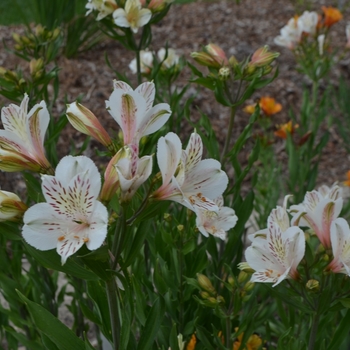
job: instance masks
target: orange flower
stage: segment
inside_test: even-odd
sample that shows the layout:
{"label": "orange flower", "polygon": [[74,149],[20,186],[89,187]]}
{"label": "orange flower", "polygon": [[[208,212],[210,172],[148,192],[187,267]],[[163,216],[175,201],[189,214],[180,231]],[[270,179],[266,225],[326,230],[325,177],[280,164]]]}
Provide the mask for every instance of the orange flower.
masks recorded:
{"label": "orange flower", "polygon": [[344,17],[338,9],[331,6],[329,7],[322,6],[322,9],[324,13],[324,26],[329,27],[341,20]]}
{"label": "orange flower", "polygon": [[186,348],[186,350],[193,350],[195,349],[197,340],[195,334],[193,333],[190,340],[187,345]]}
{"label": "orange flower", "polygon": [[296,123],[293,127],[292,121],[287,122],[289,123],[283,124],[278,126],[278,130],[275,131],[274,134],[279,137],[285,139],[287,138],[287,132],[291,134],[295,133],[293,132],[300,126],[297,124]]}
{"label": "orange flower", "polygon": [[[252,334],[248,339],[243,350],[256,350],[260,349],[260,348],[263,343],[263,339],[262,341],[261,337],[256,334]],[[233,350],[237,350],[240,348],[244,333],[241,333],[237,338],[234,343],[233,346]],[[235,328],[236,333],[238,329],[239,328]],[[265,349],[267,348],[263,348],[261,349]]]}
{"label": "orange flower", "polygon": [[266,116],[270,116],[279,112],[282,110],[282,105],[278,103],[275,102],[277,101],[273,98],[269,97],[262,97],[259,102],[260,107],[263,112]]}
{"label": "orange flower", "polygon": [[347,170],[346,177],[347,175],[347,180],[343,182],[344,185],[350,187],[350,169],[348,172]]}

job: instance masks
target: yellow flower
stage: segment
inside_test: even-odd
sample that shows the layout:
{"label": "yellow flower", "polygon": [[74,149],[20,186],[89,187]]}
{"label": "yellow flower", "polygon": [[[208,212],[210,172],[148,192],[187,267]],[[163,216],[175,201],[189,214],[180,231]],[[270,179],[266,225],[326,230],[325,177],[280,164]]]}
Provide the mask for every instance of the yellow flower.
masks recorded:
{"label": "yellow flower", "polygon": [[254,105],[248,105],[244,107],[243,111],[249,114],[253,114],[255,110],[256,104]]}
{"label": "yellow flower", "polygon": [[329,27],[341,20],[344,17],[338,9],[331,6],[330,7],[322,6],[322,9],[324,13],[324,26]]}
{"label": "yellow flower", "polygon": [[278,103],[277,103],[275,99],[270,97],[262,97],[259,102],[260,107],[263,112],[266,116],[270,116],[279,112],[282,110],[282,105]]}
{"label": "yellow flower", "polygon": [[[252,334],[248,339],[243,350],[256,350],[260,349],[260,348],[263,343],[263,339],[262,341],[261,337],[256,334]],[[237,338],[234,343],[233,346],[233,350],[237,350],[240,348],[244,333],[241,333]],[[235,328],[236,333],[238,329],[239,328]],[[267,348],[263,348],[261,349],[265,349]]]}
{"label": "yellow flower", "polygon": [[291,120],[288,123],[284,124],[278,126],[278,130],[275,131],[274,134],[279,137],[285,139],[287,138],[287,132],[291,134],[295,133],[293,132],[300,126],[297,124],[293,125]]}
{"label": "yellow flower", "polygon": [[190,340],[187,345],[186,348],[186,350],[193,350],[195,349],[197,340],[195,334],[193,333]]}

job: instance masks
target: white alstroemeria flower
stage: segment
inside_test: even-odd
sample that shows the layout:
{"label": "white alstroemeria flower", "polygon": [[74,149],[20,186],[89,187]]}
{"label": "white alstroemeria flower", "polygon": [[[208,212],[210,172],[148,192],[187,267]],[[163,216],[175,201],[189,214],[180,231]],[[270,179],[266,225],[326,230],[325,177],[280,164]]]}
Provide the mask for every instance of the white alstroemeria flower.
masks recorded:
{"label": "white alstroemeria flower", "polygon": [[202,160],[203,145],[200,136],[196,133],[192,133],[191,137],[186,149],[183,152],[181,142],[178,136],[170,131],[166,136],[159,139],[157,147],[157,158],[163,182],[162,186],[153,194],[153,197],[162,200],[173,200],[181,204],[194,211],[198,209],[213,211],[218,212],[219,208],[213,200],[222,195],[226,188],[228,183],[228,178],[225,172],[221,170],[221,165],[217,160],[211,159]]}
{"label": "white alstroemeria flower", "polygon": [[303,11],[305,12],[297,19],[297,23],[299,30],[300,28],[300,33],[306,33],[312,35],[314,35],[316,32],[318,21],[318,16],[317,12],[311,11],[312,12],[307,11]]}
{"label": "white alstroemeria flower", "polygon": [[126,0],[124,9],[120,8],[114,11],[113,16],[115,24],[120,27],[124,27],[129,28],[135,33],[137,33],[139,28],[147,24],[150,20],[152,16],[151,10],[142,7],[140,0]]}
{"label": "white alstroemeria flower", "polygon": [[331,230],[331,240],[333,255],[334,257],[331,263],[328,265],[327,270],[333,271],[335,273],[342,273],[346,274],[350,276],[350,230],[349,225],[345,219],[341,218],[337,218],[332,222],[330,232]]}
{"label": "white alstroemeria flower", "polygon": [[196,225],[201,233],[207,238],[210,234],[223,240],[225,240],[228,231],[236,225],[238,219],[233,209],[228,207],[223,207],[223,200],[222,195],[213,201],[219,208],[217,212],[213,211],[197,209],[196,210],[197,219],[196,217]]}
{"label": "white alstroemeria flower", "polygon": [[302,32],[301,32],[296,19],[295,18],[291,18],[288,22],[286,26],[283,27],[280,31],[280,35],[275,38],[274,41],[277,45],[286,47],[290,49],[294,49],[294,48],[300,41]]}
{"label": "white alstroemeria flower", "polygon": [[152,156],[145,156],[141,158],[138,157],[138,149],[135,147],[123,146],[126,150],[124,153],[125,156],[120,158],[115,165],[121,191],[121,201],[129,201],[133,196],[139,187],[147,180],[150,175],[152,171]]}
{"label": "white alstroemeria flower", "polygon": [[[153,66],[153,56],[152,52],[145,50],[141,50],[140,53],[140,69],[141,73],[148,74],[150,73],[151,69]],[[135,57],[131,62],[130,61],[129,67],[133,74],[137,74],[137,61]]]}
{"label": "white alstroemeria flower", "polygon": [[330,228],[332,221],[338,217],[341,211],[343,203],[343,200],[341,196],[341,190],[338,185],[334,185],[330,188],[324,186],[317,191],[315,190],[306,193],[303,203],[296,205],[292,205],[290,208],[290,212],[293,216],[292,221],[292,225],[305,226],[311,228],[318,237],[321,243],[326,249],[331,247],[330,232]]}
{"label": "white alstroemeria flower", "polygon": [[175,50],[171,48],[168,48],[167,54],[167,58],[165,60],[166,54],[166,50],[165,48],[161,48],[157,53],[158,59],[162,62],[162,66],[163,66],[166,68],[170,68],[178,64],[179,60],[179,56],[177,55]]}
{"label": "white alstroemeria flower", "polygon": [[319,55],[322,56],[323,56],[324,48],[325,38],[325,34],[322,34],[317,37],[319,51]]}
{"label": "white alstroemeria flower", "polygon": [[56,248],[63,265],[67,259],[86,243],[88,249],[93,250],[99,248],[103,243],[107,234],[108,214],[106,207],[97,200],[101,187],[101,179],[97,168],[91,159],[84,156],[73,157],[65,156],[57,166],[55,176],[42,175],[42,191],[47,202],[36,204],[27,210],[23,218],[24,224],[22,234],[27,243],[40,250],[48,250]]}
{"label": "white alstroemeria flower", "polygon": [[96,19],[98,21],[113,13],[117,8],[118,7],[116,2],[114,1],[116,0],[88,0],[88,2],[85,7],[88,11],[87,10],[86,15],[88,15],[94,10],[98,11],[99,12]]}
{"label": "white alstroemeria flower", "polygon": [[271,213],[269,220],[269,225],[266,232],[266,237],[255,235],[251,246],[246,249],[245,256],[248,265],[256,272],[252,275],[251,282],[257,282],[274,283],[273,288],[283,280],[287,278],[298,279],[297,267],[304,255],[305,251],[305,239],[304,232],[298,227],[294,226],[290,227],[289,222],[287,223],[286,219],[288,215],[285,209],[279,207]]}
{"label": "white alstroemeria flower", "polygon": [[114,90],[106,104],[107,109],[122,129],[124,138],[124,145],[135,145],[138,147],[140,139],[144,136],[153,133],[161,128],[169,118],[171,114],[170,106],[166,103],[161,103],[152,107],[155,96],[155,87],[153,82],[147,82],[140,85],[134,91],[127,83],[120,81],[114,81]]}
{"label": "white alstroemeria flower", "polygon": [[29,113],[27,112],[29,99],[27,93],[19,106],[11,104],[7,107],[2,108],[1,115],[1,120],[5,130],[0,130],[0,169],[9,172],[16,171],[29,170],[42,173],[48,173],[52,172],[51,166],[45,156],[44,143],[44,138],[50,119],[49,114],[44,101],[34,106]]}

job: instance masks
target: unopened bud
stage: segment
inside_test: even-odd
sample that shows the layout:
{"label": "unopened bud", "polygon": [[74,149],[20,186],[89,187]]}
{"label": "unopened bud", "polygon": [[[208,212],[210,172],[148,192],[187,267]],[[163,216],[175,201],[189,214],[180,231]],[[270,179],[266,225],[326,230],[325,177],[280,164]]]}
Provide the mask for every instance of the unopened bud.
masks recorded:
{"label": "unopened bud", "polygon": [[52,40],[54,40],[59,36],[61,31],[60,28],[57,28],[53,30],[52,35]]}
{"label": "unopened bud", "polygon": [[192,54],[191,52],[191,57],[198,63],[204,66],[215,68],[220,68],[221,66],[221,64],[214,59],[210,54],[203,52],[193,52]]}
{"label": "unopened bud", "polygon": [[241,271],[238,276],[238,281],[240,284],[245,282],[249,279],[249,275],[244,271]]}
{"label": "unopened bud", "polygon": [[254,53],[249,64],[250,65],[257,67],[264,67],[270,65],[280,54],[277,52],[269,52],[268,49],[269,49],[267,45],[263,46],[265,47],[260,48],[254,52]]}
{"label": "unopened bud", "polygon": [[205,275],[198,273],[197,276],[197,280],[201,288],[203,288],[203,289],[211,294],[216,294],[216,291],[211,282]]}
{"label": "unopened bud", "polygon": [[5,75],[7,71],[4,67],[0,67],[0,76],[4,76]]}
{"label": "unopened bud", "polygon": [[228,278],[228,282],[233,288],[235,285],[235,279],[231,276],[229,276]]}
{"label": "unopened bud", "polygon": [[214,305],[218,304],[217,303],[217,302],[216,298],[212,297],[210,297],[206,299],[208,300],[207,301]]}
{"label": "unopened bud", "polygon": [[255,283],[248,281],[243,288],[245,288],[243,289],[247,292],[251,291],[254,287],[255,285]]}
{"label": "unopened bud", "polygon": [[171,214],[167,213],[166,214],[165,212],[163,217],[166,222],[171,222],[172,221],[172,217]]}
{"label": "unopened bud", "polygon": [[271,66],[267,66],[263,67],[263,75],[267,75],[268,74],[272,71],[273,67]]}
{"label": "unopened bud", "polygon": [[229,59],[229,65],[233,67],[237,65],[238,63],[237,59],[233,56],[232,55]]}
{"label": "unopened bud", "polygon": [[208,299],[210,296],[207,292],[203,291],[200,291],[200,294],[203,299]]}
{"label": "unopened bud", "polygon": [[21,42],[21,38],[19,34],[15,33],[13,33],[12,36],[16,43],[17,42],[19,44],[21,44],[22,40]]}
{"label": "unopened bud", "polygon": [[306,284],[306,288],[307,290],[315,292],[319,290],[319,281],[318,281],[314,279],[310,279],[312,280],[308,280],[308,282]]}
{"label": "unopened bud", "polygon": [[247,262],[242,262],[238,264],[238,268],[242,271],[247,272],[245,273],[251,274],[255,272],[255,270],[253,270]]}
{"label": "unopened bud", "polygon": [[41,36],[43,35],[45,31],[44,27],[40,24],[38,25],[37,25],[35,29],[35,33],[37,36]]}
{"label": "unopened bud", "polygon": [[326,262],[330,261],[329,260],[329,255],[328,254],[324,254],[321,259]]}
{"label": "unopened bud", "polygon": [[222,296],[218,296],[217,299],[218,304],[225,304],[225,300]]}
{"label": "unopened bud", "polygon": [[181,232],[184,230],[184,225],[178,225],[177,228],[178,231]]}
{"label": "unopened bud", "polygon": [[[39,71],[42,71],[42,69],[44,65],[43,59],[41,58],[37,59],[32,59],[29,64],[30,72],[32,76],[36,76]],[[42,72],[40,72],[40,76],[42,73]]]}

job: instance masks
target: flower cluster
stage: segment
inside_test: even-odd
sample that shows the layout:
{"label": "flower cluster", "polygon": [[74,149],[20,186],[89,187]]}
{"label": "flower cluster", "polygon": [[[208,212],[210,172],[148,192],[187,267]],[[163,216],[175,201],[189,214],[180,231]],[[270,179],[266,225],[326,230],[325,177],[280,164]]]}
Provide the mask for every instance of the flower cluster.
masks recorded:
{"label": "flower cluster", "polygon": [[[108,211],[105,205],[117,194],[121,203],[131,201],[139,187],[146,182],[152,173],[153,165],[153,155],[140,156],[139,146],[142,138],[159,130],[167,121],[171,114],[170,106],[165,102],[154,105],[155,87],[153,82],[143,83],[134,90],[123,81],[114,81],[114,89],[106,105],[108,111],[119,126],[123,135],[123,145],[113,140],[95,115],[85,107],[76,102],[69,104],[66,112],[69,122],[79,131],[92,137],[103,144],[108,150],[111,158],[105,170],[103,183],[96,165],[86,156],[67,156],[61,159],[54,171],[45,156],[44,139],[50,118],[44,101],[36,105],[27,113],[29,98],[25,96],[20,106],[11,105],[2,109],[2,120],[5,130],[0,130],[0,168],[7,171],[29,170],[42,174],[42,193],[46,202],[36,204],[28,209],[15,194],[0,191],[0,221],[17,219],[23,217],[23,237],[27,243],[40,250],[49,250],[55,248],[61,257],[62,264],[86,243],[87,249],[94,250],[101,246],[105,241],[109,219]],[[193,133],[186,150],[182,150],[182,145],[178,136],[171,132],[158,140],[157,158],[160,174],[153,178],[154,185],[161,176],[164,182],[156,191],[148,193],[148,197],[154,200],[172,200],[180,203],[196,213],[197,217],[196,224],[200,232],[206,236],[211,235],[225,239],[226,232],[236,224],[237,220],[234,210],[223,205],[222,195],[228,183],[228,179],[219,162],[213,159],[202,160],[203,146],[201,138],[197,133]]]}
{"label": "flower cluster", "polygon": [[[290,49],[293,49],[309,37],[317,38],[320,43],[324,42],[325,35],[330,27],[342,19],[342,15],[338,9],[331,7],[327,7],[323,6],[322,8],[324,16],[319,16],[317,12],[313,11],[306,11],[300,16],[295,16],[288,21],[287,25],[282,28],[280,32],[280,35],[275,38],[275,43],[280,46],[284,46]],[[323,45],[320,45],[321,50],[323,50]]]}
{"label": "flower cluster", "polygon": [[87,11],[86,15],[90,14],[94,10],[98,12],[97,19],[98,21],[112,14],[114,24],[123,28],[130,28],[133,33],[137,33],[139,29],[149,23],[152,17],[152,14],[162,11],[167,6],[171,3],[171,0],[151,0],[148,4],[143,0],[125,0],[123,7],[120,7],[115,0],[89,0],[86,6]]}
{"label": "flower cluster", "polygon": [[350,230],[349,225],[344,219],[339,217],[343,203],[340,186],[334,185],[330,188],[324,185],[318,189],[306,193],[304,200],[301,204],[293,205],[287,210],[286,205],[289,195],[285,199],[283,207],[278,207],[272,211],[268,219],[268,227],[249,236],[252,243],[246,251],[245,255],[248,265],[255,271],[250,281],[274,283],[273,287],[288,278],[299,280],[298,265],[304,257],[307,238],[302,228],[316,236],[323,248],[332,260],[325,268],[325,272],[329,271],[350,275]]}
{"label": "flower cluster", "polygon": [[[176,68],[179,62],[180,58],[177,54],[175,50],[171,48],[166,49],[162,47],[157,53],[157,58],[161,65],[161,69],[164,70],[170,69],[175,67]],[[151,73],[153,67],[154,61],[154,55],[151,51],[145,50],[140,50],[140,72],[146,75]],[[135,57],[130,63],[129,67],[133,74],[137,74],[137,61]]]}

